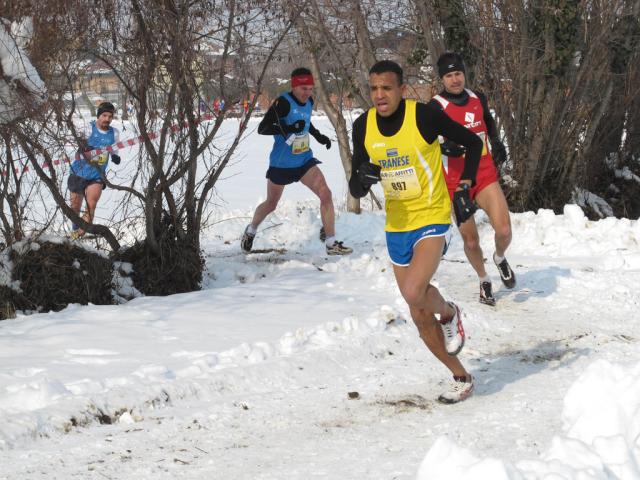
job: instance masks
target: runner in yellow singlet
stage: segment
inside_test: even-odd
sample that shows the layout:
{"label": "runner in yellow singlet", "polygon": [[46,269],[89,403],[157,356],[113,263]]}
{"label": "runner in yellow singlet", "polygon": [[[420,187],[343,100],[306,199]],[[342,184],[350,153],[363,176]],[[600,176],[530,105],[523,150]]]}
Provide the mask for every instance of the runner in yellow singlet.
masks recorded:
{"label": "runner in yellow singlet", "polygon": [[483,145],[480,138],[452,120],[440,110],[412,100],[404,100],[403,72],[399,65],[390,61],[382,61],[375,64],[369,72],[369,83],[374,107],[354,121],[353,134],[354,154],[352,160],[352,173],[349,184],[352,195],[359,198],[367,194],[372,184],[381,182],[385,196],[387,246],[398,285],[421,337],[433,355],[450,370],[454,377],[453,386],[437,398],[444,403],[455,403],[465,399],[474,391],[473,376],[466,371],[457,356],[464,344],[465,336],[459,308],[452,302],[446,302],[438,290],[430,282],[446,249],[450,232],[451,204],[444,177],[438,135],[449,137],[466,148],[466,163],[453,203],[456,220],[461,223],[469,219],[476,209],[469,196],[469,188],[473,185]]}

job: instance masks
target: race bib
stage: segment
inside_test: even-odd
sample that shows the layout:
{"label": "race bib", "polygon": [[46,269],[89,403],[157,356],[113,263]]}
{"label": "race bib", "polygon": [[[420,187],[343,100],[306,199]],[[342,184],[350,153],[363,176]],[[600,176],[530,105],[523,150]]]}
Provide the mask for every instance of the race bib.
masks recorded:
{"label": "race bib", "polygon": [[109,153],[107,152],[106,152],[94,157],[89,161],[92,163],[99,166],[102,166],[107,163]]}
{"label": "race bib", "polygon": [[309,151],[309,135],[307,134],[298,136],[297,134],[295,137],[292,144],[292,154],[301,154]]}
{"label": "race bib", "polygon": [[483,156],[487,155],[488,151],[487,145],[486,136],[485,132],[480,132],[476,134],[480,137],[481,141],[482,139],[483,145],[482,156]]}
{"label": "race bib", "polygon": [[381,171],[381,181],[385,194],[386,198],[391,199],[409,200],[419,197],[422,191],[414,166],[403,169]]}

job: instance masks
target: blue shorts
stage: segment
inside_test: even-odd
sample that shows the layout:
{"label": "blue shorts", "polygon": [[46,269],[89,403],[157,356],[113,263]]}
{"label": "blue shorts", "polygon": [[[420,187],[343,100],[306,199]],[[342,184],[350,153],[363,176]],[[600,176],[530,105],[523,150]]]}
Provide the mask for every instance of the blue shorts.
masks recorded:
{"label": "blue shorts", "polygon": [[389,255],[393,264],[400,266],[408,266],[413,256],[413,250],[416,244],[424,238],[444,236],[445,242],[442,255],[446,254],[451,238],[451,224],[431,224],[415,230],[404,232],[386,232],[386,242]]}

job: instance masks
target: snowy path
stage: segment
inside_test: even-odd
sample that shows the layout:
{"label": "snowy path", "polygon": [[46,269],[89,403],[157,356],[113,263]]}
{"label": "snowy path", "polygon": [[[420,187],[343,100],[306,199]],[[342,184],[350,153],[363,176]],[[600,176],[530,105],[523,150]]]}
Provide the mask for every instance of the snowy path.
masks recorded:
{"label": "snowy path", "polygon": [[[566,393],[584,369],[599,359],[632,366],[638,362],[637,292],[640,272],[634,268],[617,269],[608,252],[586,260],[580,256],[546,252],[522,231],[510,259],[519,277],[515,291],[500,289],[494,267],[489,266],[499,300],[496,309],[478,304],[474,275],[463,259],[459,240],[441,266],[436,279],[446,297],[457,300],[464,310],[468,343],[460,357],[477,378],[476,396],[458,405],[444,406],[434,402],[448,375],[423,347],[399,297],[380,237],[364,244],[364,234],[355,245],[357,254],[339,259],[323,257],[319,246],[309,243],[304,256],[298,253],[306,240],[297,235],[287,242],[275,228],[265,247],[284,243],[289,252],[243,258],[224,245],[225,237],[211,247],[210,269],[217,273],[208,290],[169,299],[139,299],[94,322],[91,327],[107,332],[99,323],[111,320],[114,343],[121,337],[130,357],[152,336],[157,339],[153,351],[123,363],[122,372],[111,366],[105,373],[127,381],[138,374],[138,381],[124,384],[129,393],[105,391],[104,410],[119,423],[72,428],[68,434],[42,429],[50,438],[18,442],[19,447],[0,451],[0,478],[157,478],[276,479],[337,478],[414,479],[421,461],[439,436],[445,435],[459,446],[513,463],[538,459],[563,430],[561,414]],[[363,218],[350,228],[352,238],[380,219]],[[140,343],[127,336],[115,314],[128,320]],[[302,232],[312,220],[299,215],[293,226]],[[145,404],[159,391],[168,394],[154,405]],[[135,373],[125,373],[136,361],[146,365]],[[101,353],[80,348],[75,352],[91,356]],[[63,318],[92,309],[85,306]],[[123,402],[132,410],[121,415]]]}

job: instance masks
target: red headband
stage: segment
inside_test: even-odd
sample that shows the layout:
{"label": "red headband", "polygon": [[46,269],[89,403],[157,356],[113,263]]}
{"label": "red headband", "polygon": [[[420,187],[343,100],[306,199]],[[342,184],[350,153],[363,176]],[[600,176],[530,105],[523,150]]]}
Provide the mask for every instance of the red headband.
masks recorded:
{"label": "red headband", "polygon": [[292,88],[297,86],[306,85],[313,86],[314,84],[314,80],[312,75],[310,74],[303,74],[299,75],[296,75],[291,78],[291,82]]}

